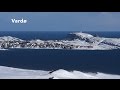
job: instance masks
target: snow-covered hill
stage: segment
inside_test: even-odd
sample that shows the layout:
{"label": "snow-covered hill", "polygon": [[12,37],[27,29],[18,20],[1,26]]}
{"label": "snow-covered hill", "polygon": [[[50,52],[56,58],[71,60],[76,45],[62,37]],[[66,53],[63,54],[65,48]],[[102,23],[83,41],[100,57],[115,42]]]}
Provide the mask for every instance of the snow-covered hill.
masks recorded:
{"label": "snow-covered hill", "polygon": [[43,49],[69,49],[86,50],[99,50],[116,49],[120,49],[120,38],[109,38],[94,36],[90,34],[79,32],[74,32],[76,33],[72,33],[68,34],[68,35],[67,39],[63,40],[46,40],[46,41],[38,39],[36,40],[21,40],[21,39],[9,36],[0,37],[0,49],[18,48],[24,48],[41,49],[45,48]]}
{"label": "snow-covered hill", "polygon": [[72,33],[68,34],[68,38],[71,40],[78,39],[82,40],[86,40],[93,37],[92,35],[86,33],[78,32],[74,32],[76,33]]}
{"label": "snow-covered hill", "polygon": [[0,42],[5,41],[23,41],[23,40],[15,37],[7,36],[2,36],[4,37],[0,37]]}
{"label": "snow-covered hill", "polygon": [[53,72],[49,71],[37,70],[30,70],[22,69],[14,68],[10,67],[0,66],[0,79],[120,79],[120,75],[116,75],[101,73],[97,72],[99,73],[86,73],[79,71],[74,71],[76,70],[72,71],[69,71],[61,69],[57,70]]}

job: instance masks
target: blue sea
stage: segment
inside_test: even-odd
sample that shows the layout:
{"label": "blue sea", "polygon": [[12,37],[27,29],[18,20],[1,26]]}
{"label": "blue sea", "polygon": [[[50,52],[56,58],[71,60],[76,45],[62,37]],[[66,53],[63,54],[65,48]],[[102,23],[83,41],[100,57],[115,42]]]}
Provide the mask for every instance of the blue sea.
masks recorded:
{"label": "blue sea", "polygon": [[[4,50],[6,51],[1,50],[0,53],[0,66],[8,66],[18,68],[36,70],[56,70],[61,69],[70,70],[76,70],[86,72],[100,72],[112,74],[119,74],[120,76],[120,50],[103,50],[105,51],[99,50],[62,50],[44,49],[12,49],[8,50]],[[26,40],[36,39],[47,40],[59,40],[67,38],[67,35],[72,32],[76,32],[74,31],[1,31],[0,33],[0,37],[3,36],[11,36]],[[85,32],[93,35],[97,35],[103,37],[120,38],[120,32],[115,31],[103,32],[92,31],[88,32],[87,31]]]}

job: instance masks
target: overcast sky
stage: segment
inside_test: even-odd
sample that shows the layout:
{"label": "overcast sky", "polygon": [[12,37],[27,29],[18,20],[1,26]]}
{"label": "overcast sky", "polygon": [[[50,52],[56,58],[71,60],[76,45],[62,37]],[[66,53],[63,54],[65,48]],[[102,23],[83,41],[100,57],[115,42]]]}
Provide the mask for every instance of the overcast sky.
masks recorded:
{"label": "overcast sky", "polygon": [[[0,31],[102,31],[120,31],[120,12],[0,12]],[[21,18],[29,20],[28,21],[27,24],[13,24],[11,21],[11,19],[23,19]]]}

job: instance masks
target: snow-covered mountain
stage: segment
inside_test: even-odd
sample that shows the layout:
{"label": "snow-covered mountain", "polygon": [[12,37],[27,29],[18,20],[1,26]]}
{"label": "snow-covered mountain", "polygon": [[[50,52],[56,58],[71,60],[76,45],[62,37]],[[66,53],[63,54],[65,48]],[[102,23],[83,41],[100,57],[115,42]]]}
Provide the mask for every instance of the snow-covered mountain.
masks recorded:
{"label": "snow-covered mountain", "polygon": [[7,36],[2,36],[4,37],[0,37],[0,42],[5,41],[23,41],[23,40],[15,37]]}
{"label": "snow-covered mountain", "polygon": [[43,49],[43,48],[46,49],[73,49],[84,50],[82,49],[87,50],[98,50],[115,49],[120,49],[120,38],[109,38],[94,36],[90,34],[79,32],[74,32],[76,33],[72,33],[68,34],[68,35],[67,39],[63,40],[39,40],[41,39],[33,40],[24,40],[14,37],[8,36],[0,37],[0,49],[18,48],[22,48]]}
{"label": "snow-covered mountain", "polygon": [[0,79],[120,79],[120,75],[107,74],[98,72],[96,73],[86,73],[79,71],[74,71],[76,70],[72,71],[69,71],[61,69],[55,71],[51,71],[35,70],[30,70],[22,69],[14,68],[10,67],[0,66]]}
{"label": "snow-covered mountain", "polygon": [[78,32],[74,32],[76,33],[72,33],[68,34],[69,39],[71,40],[78,39],[82,40],[86,40],[93,37],[92,35],[86,33]]}

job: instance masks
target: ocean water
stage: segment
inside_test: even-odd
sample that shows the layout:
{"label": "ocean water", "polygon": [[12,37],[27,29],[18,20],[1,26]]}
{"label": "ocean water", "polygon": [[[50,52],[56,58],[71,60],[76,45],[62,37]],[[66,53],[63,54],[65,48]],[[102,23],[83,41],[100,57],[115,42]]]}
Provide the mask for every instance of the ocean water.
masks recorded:
{"label": "ocean water", "polygon": [[[0,66],[7,66],[19,68],[37,70],[56,70],[61,69],[70,70],[77,70],[85,72],[100,72],[114,74],[119,74],[120,76],[120,50],[103,50],[105,51],[99,50],[61,50],[43,49],[9,49],[11,50],[2,51],[1,49],[0,54]],[[53,39],[51,40],[59,39],[57,40],[66,38],[67,34],[68,34],[72,31],[56,32],[55,31],[50,32],[44,31],[46,32],[31,32],[22,32],[20,31],[16,32],[12,31],[8,32],[8,31],[6,32],[0,32],[0,36],[12,36],[23,39],[27,40],[36,39],[48,40]],[[120,38],[120,32],[86,32],[88,33],[104,37],[109,37]]]}

